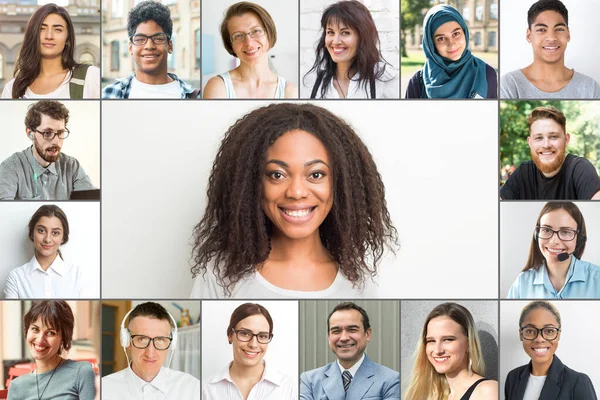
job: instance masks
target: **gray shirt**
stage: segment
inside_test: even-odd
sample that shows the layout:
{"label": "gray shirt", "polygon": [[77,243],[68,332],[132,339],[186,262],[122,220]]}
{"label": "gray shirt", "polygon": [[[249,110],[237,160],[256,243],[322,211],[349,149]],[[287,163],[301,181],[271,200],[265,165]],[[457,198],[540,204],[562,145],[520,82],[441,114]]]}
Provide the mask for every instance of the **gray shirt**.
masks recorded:
{"label": "gray shirt", "polygon": [[592,78],[574,71],[573,77],[567,85],[557,92],[545,92],[540,90],[531,83],[525,76],[521,70],[515,70],[501,77],[500,96],[503,99],[585,99],[600,98],[600,85]]}
{"label": "gray shirt", "polygon": [[94,371],[91,364],[87,361],[76,362],[72,360],[64,360],[56,369],[37,375],[37,383],[35,372],[30,374],[20,376],[11,382],[8,394],[8,400],[25,400],[38,399],[38,388],[42,399],[63,400],[94,400],[96,391]]}
{"label": "gray shirt", "polygon": [[35,159],[31,147],[21,152],[15,153],[0,164],[0,200],[68,200],[72,191],[95,189],[91,181],[77,160],[73,157],[61,153],[57,161],[52,163],[46,168],[42,167]]}

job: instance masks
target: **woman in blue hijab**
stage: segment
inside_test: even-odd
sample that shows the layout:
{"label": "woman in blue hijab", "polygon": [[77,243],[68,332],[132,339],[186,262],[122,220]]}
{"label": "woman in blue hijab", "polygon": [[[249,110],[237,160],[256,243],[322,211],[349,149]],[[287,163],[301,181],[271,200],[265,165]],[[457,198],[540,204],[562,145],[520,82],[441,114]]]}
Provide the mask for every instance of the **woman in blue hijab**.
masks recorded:
{"label": "woman in blue hijab", "polygon": [[469,38],[469,31],[463,18],[455,8],[445,4],[432,7],[424,18],[423,48],[426,56],[426,61],[423,69],[418,71],[410,80],[406,91],[406,98],[497,98],[497,76],[495,70],[482,60],[472,55],[468,48]]}

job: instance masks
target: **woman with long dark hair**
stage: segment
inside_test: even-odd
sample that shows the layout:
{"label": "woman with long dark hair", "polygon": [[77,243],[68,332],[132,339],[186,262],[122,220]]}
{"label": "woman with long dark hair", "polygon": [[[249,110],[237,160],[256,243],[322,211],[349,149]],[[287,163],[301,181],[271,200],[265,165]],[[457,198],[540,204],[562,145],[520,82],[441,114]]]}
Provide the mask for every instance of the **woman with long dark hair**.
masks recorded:
{"label": "woman with long dark hair", "polygon": [[529,255],[526,265],[509,290],[508,298],[600,298],[600,268],[593,264],[581,260],[586,246],[587,236],[585,221],[581,212],[575,203],[564,201],[553,201],[545,204],[538,217],[531,242]]}
{"label": "woman with long dark hair", "polygon": [[73,24],[67,10],[55,4],[50,3],[42,6],[33,14],[27,25],[23,42],[15,67],[14,74],[15,78],[8,82],[4,88],[1,98],[100,98],[100,72],[98,68],[90,65],[77,63],[74,58],[75,42],[75,34]]}
{"label": "woman with long dark hair", "polygon": [[321,18],[321,36],[317,42],[315,62],[311,68],[304,76],[304,85],[312,98],[399,98],[399,84],[390,64],[382,57],[378,31],[370,12],[364,5],[355,0],[337,2],[328,6],[324,11]]}
{"label": "woman with long dark hair", "polygon": [[88,289],[89,284],[84,281],[83,271],[79,266],[67,263],[63,259],[60,247],[68,242],[70,233],[68,220],[63,210],[55,205],[43,205],[34,213],[29,222],[29,238],[34,244],[34,255],[28,263],[11,270],[8,276],[4,292],[6,298],[74,298],[87,297],[83,292]]}

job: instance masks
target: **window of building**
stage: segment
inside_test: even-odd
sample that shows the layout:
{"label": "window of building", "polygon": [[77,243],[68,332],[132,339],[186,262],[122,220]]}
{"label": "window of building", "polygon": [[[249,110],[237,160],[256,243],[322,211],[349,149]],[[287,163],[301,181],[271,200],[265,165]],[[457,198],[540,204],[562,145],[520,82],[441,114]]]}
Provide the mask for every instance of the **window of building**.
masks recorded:
{"label": "window of building", "polygon": [[466,5],[463,9],[462,14],[463,18],[465,21],[469,21],[470,19],[470,8],[467,6]]}
{"label": "window of building", "polygon": [[480,46],[482,41],[482,36],[481,32],[477,31],[479,32],[475,32],[474,39],[474,45],[476,46]]}
{"label": "window of building", "polygon": [[78,61],[79,63],[86,64],[95,65],[95,61],[94,57],[90,52],[86,51],[81,54]]}
{"label": "window of building", "polygon": [[120,69],[120,62],[119,45],[119,41],[115,40],[111,42],[111,71],[119,71]]}
{"label": "window of building", "polygon": [[498,20],[498,3],[496,2],[497,3],[492,3],[490,6],[490,20]]}
{"label": "window of building", "polygon": [[475,12],[475,20],[477,21],[481,21],[483,20],[484,12],[484,6],[480,4],[479,3],[476,7]]}
{"label": "window of building", "polygon": [[114,18],[121,18],[123,15],[123,11],[125,7],[124,2],[124,0],[112,0],[111,3],[111,17]]}
{"label": "window of building", "polygon": [[491,31],[489,32],[488,33],[488,47],[497,47],[496,40],[497,35],[495,31]]}

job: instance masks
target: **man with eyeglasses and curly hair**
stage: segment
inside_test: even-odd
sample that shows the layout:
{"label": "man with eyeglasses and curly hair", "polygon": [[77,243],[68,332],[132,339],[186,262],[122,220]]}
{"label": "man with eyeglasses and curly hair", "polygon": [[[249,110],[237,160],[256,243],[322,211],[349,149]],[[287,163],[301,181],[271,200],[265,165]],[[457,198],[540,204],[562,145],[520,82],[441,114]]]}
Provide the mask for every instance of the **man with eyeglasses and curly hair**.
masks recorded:
{"label": "man with eyeglasses and curly hair", "polygon": [[151,98],[172,98],[187,99],[200,97],[200,91],[177,77],[174,73],[168,73],[168,57],[173,51],[173,44],[172,40],[173,26],[169,8],[163,4],[150,0],[139,2],[129,13],[127,25],[129,40],[128,50],[135,64],[135,70],[130,76],[120,79],[104,88],[102,97],[106,99]]}
{"label": "man with eyeglasses and curly hair", "polygon": [[69,111],[60,101],[42,100],[29,106],[25,119],[25,129],[27,138],[32,141],[32,146],[20,152],[14,153],[0,164],[0,200],[68,200],[73,191],[96,189],[77,159],[61,152],[64,140],[68,137],[70,132],[66,126],[69,120]]}

